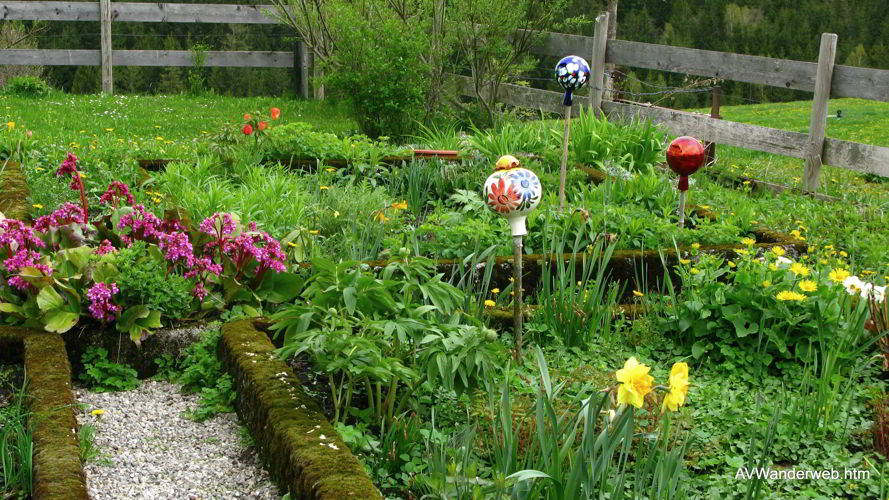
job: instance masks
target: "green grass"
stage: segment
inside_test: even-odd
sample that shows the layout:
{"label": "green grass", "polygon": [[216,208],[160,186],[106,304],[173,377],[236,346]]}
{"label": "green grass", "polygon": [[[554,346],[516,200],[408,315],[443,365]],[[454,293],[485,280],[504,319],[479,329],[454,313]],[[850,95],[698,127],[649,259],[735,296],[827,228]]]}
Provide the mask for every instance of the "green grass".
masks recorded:
{"label": "green grass", "polygon": [[[829,114],[834,115],[841,109],[844,115],[842,119],[828,118],[827,137],[885,147],[889,147],[889,103],[855,99],[834,99],[829,102]],[[717,170],[794,187],[801,187],[804,167],[803,160],[747,150],[735,147],[717,146],[717,163],[713,168]],[[811,110],[811,101],[796,101],[792,102],[721,107],[720,114],[724,120],[757,125],[807,134]],[[854,171],[824,165],[821,175],[821,193],[853,201],[886,206],[889,202],[889,185],[876,182]]]}

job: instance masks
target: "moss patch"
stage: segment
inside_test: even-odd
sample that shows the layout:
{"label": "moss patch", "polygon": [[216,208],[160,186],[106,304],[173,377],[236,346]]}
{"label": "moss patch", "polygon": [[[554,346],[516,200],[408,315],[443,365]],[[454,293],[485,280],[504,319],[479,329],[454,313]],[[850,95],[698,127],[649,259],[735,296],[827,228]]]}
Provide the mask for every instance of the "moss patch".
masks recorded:
{"label": "moss patch", "polygon": [[0,211],[5,217],[14,219],[23,220],[29,217],[30,210],[27,203],[30,196],[30,192],[27,181],[22,172],[19,164],[15,162],[6,162],[0,161]]}
{"label": "moss patch", "polygon": [[0,344],[5,348],[17,344],[23,347],[24,367],[29,381],[28,390],[31,397],[31,424],[33,429],[34,451],[34,488],[33,499],[38,500],[89,500],[75,432],[76,424],[74,409],[75,402],[70,381],[70,369],[64,344],[60,336],[20,328],[0,327]]}
{"label": "moss patch", "polygon": [[323,500],[366,499],[380,499],[381,495],[367,476],[362,465],[352,454],[312,399],[305,394],[296,377],[287,365],[275,357],[274,348],[267,335],[258,329],[256,320],[249,319],[229,323],[222,327],[222,336],[219,346],[222,363],[234,379],[237,394],[236,407],[241,417],[250,429],[272,477],[296,499]]}

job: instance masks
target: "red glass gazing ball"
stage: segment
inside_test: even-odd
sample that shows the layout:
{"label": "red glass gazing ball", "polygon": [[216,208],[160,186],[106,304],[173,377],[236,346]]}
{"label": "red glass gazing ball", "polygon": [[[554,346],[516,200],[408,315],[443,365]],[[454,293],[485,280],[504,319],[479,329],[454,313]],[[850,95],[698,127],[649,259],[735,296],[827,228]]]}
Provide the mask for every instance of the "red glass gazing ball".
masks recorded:
{"label": "red glass gazing ball", "polygon": [[702,143],[693,137],[685,136],[681,136],[672,141],[668,147],[666,154],[667,162],[670,168],[676,173],[683,176],[687,176],[696,172],[704,163],[706,159],[706,152]]}

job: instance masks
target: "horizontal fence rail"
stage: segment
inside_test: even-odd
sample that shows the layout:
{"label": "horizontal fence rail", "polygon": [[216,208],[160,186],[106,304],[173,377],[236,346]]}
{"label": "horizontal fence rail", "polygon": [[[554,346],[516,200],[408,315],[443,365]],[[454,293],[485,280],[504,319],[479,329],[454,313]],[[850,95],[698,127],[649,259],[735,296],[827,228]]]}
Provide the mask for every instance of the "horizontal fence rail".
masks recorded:
{"label": "horizontal fence rail", "polygon": [[[23,65],[50,65],[101,66],[101,51],[93,49],[11,49],[0,51],[0,64]],[[294,64],[294,53],[281,51],[207,51],[204,66],[211,67],[249,67],[272,68],[291,68]],[[195,55],[192,51],[180,50],[112,50],[112,66],[168,66],[189,67],[195,64]]]}
{"label": "horizontal fence rail", "polygon": [[[274,11],[274,7],[270,5],[191,4],[118,2],[111,2],[111,20],[118,22],[158,22],[191,23],[260,24],[276,24],[277,20],[264,14],[264,10]],[[21,1],[0,2],[0,20],[88,21],[100,21],[100,6],[98,2]]]}

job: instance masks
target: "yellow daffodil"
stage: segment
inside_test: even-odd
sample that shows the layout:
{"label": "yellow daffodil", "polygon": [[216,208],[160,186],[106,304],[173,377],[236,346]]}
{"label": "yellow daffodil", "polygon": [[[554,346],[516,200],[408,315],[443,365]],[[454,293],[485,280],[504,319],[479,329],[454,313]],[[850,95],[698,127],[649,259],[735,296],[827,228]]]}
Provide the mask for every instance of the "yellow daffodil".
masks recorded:
{"label": "yellow daffodil", "polygon": [[784,256],[786,252],[782,247],[776,246],[771,249],[774,254],[778,256]]}
{"label": "yellow daffodil", "polygon": [[793,263],[790,268],[790,271],[795,275],[804,277],[808,276],[810,272],[808,268],[804,265],[799,263]]}
{"label": "yellow daffodil", "polygon": [[41,204],[33,204],[32,207],[38,209],[42,209],[43,207],[43,205]]}
{"label": "yellow daffodil", "polygon": [[802,291],[807,292],[813,292],[817,290],[817,283],[813,281],[809,280],[803,280],[799,282],[798,286]]}
{"label": "yellow daffodil", "polygon": [[90,412],[90,414],[93,416],[100,416],[104,414],[105,412],[104,410],[100,409],[95,409]]}
{"label": "yellow daffodil", "polygon": [[680,259],[680,264],[685,265],[691,264],[689,263],[692,262],[688,259]]}
{"label": "yellow daffodil", "polygon": [[309,230],[308,233],[312,235],[317,235],[321,232],[318,230]]}
{"label": "yellow daffodil", "polygon": [[638,363],[635,357],[631,357],[626,362],[623,368],[616,371],[616,378],[621,384],[618,390],[618,403],[632,405],[640,409],[644,402],[644,398],[652,389],[653,376],[649,375],[650,368],[643,364]]}
{"label": "yellow daffodil", "polygon": [[635,290],[633,290],[633,295],[637,297],[643,297],[644,295],[641,291]]}
{"label": "yellow daffodil", "polygon": [[772,283],[770,280],[766,280],[762,282],[762,286],[765,288],[769,287],[773,284]]}
{"label": "yellow daffodil", "polygon": [[786,291],[779,292],[776,296],[777,299],[781,301],[801,301],[805,300],[806,296],[797,292],[784,290]]}
{"label": "yellow daffodil", "polygon": [[831,271],[828,276],[830,280],[836,283],[843,283],[850,275],[849,271],[841,268],[838,268]]}
{"label": "yellow daffodil", "polygon": [[755,239],[747,237],[746,237],[741,240],[741,243],[745,245],[750,246],[754,245],[756,243]]}
{"label": "yellow daffodil", "polygon": [[484,301],[484,305],[487,307],[493,307],[496,305],[495,301],[489,299]]}
{"label": "yellow daffodil", "polygon": [[409,207],[406,201],[400,201],[402,202],[392,203],[391,208],[398,210],[405,210]]}
{"label": "yellow daffodil", "polygon": [[696,242],[691,245],[691,247],[694,249],[699,249],[701,245],[698,243]]}
{"label": "yellow daffodil", "polygon": [[496,295],[500,293],[500,289],[499,288],[495,288],[491,290],[491,293]]}
{"label": "yellow daffodil", "polygon": [[664,399],[662,410],[669,409],[672,411],[678,411],[679,407],[683,405],[685,401],[688,392],[689,382],[688,365],[684,362],[680,362],[674,364],[671,370],[669,381],[669,392]]}

